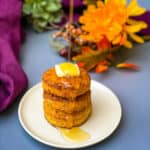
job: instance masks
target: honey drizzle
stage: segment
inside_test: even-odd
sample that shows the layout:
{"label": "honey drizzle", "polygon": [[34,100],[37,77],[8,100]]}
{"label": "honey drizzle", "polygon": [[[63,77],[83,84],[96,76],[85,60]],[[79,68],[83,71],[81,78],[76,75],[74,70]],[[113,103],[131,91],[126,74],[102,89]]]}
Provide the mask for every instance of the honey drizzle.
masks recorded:
{"label": "honey drizzle", "polygon": [[62,128],[58,129],[60,130],[60,132],[65,139],[75,142],[83,142],[89,139],[90,137],[90,136],[87,132],[82,129],[78,127],[74,127],[76,128],[68,129]]}

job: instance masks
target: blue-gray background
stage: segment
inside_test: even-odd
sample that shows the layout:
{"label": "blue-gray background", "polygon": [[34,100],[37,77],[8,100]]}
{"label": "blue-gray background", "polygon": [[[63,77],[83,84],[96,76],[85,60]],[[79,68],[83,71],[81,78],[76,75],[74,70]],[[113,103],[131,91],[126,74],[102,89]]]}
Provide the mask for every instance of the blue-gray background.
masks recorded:
{"label": "blue-gray background", "polygon": [[[103,74],[99,74],[91,73],[91,78],[98,81],[112,89],[118,96],[122,105],[123,111],[123,116],[119,127],[114,134],[104,141],[91,147],[85,148],[90,150],[125,150],[129,149],[136,150],[150,150],[150,92],[149,94],[150,88],[150,42],[146,42],[145,44],[141,45],[136,45],[130,50],[130,54],[127,61],[138,64],[141,68],[140,72],[136,72],[124,70],[119,70],[111,68],[109,72]],[[41,81],[41,76],[44,70],[58,63],[65,60],[57,54],[54,50],[50,44],[50,39],[53,32],[47,32],[38,34],[31,29],[26,29],[27,35],[26,40],[21,49],[21,58],[20,60],[24,70],[28,76],[29,82],[29,88]],[[42,144],[38,142],[33,139],[24,131],[19,122],[17,113],[20,96],[13,105],[6,111],[0,115],[0,150],[15,150],[19,149],[22,150],[49,150],[56,149]],[[139,0],[140,5],[150,10],[150,0]]]}

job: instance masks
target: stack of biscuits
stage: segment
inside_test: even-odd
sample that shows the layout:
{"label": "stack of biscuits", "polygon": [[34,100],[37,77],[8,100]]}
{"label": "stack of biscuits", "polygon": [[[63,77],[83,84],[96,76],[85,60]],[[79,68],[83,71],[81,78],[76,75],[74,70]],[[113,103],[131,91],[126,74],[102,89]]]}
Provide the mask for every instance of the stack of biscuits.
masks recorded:
{"label": "stack of biscuits", "polygon": [[48,122],[57,127],[70,128],[78,126],[85,122],[89,116],[91,112],[92,108],[91,103],[90,82],[90,77],[87,72],[82,68],[78,69],[80,70],[80,74],[77,76],[73,76],[59,77],[57,76],[55,68],[53,68],[55,67],[51,68],[45,72],[44,73],[42,78],[43,96],[43,101],[44,115]]}

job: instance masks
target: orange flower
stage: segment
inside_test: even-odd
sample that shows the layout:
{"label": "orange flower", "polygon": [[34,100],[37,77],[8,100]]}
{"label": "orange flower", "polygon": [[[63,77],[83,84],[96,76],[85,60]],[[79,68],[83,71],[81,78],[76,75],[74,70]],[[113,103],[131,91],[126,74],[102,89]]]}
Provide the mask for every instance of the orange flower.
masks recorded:
{"label": "orange flower", "polygon": [[126,4],[126,0],[105,0],[105,2],[99,1],[98,1],[96,6],[94,5],[89,5],[87,10],[84,13],[79,19],[79,21],[82,25],[82,28],[85,32],[85,34],[82,34],[81,37],[84,40],[96,42],[96,43],[100,41],[106,37],[110,43],[111,42],[114,45],[124,45],[129,48],[132,47],[132,42],[131,44],[128,40],[128,35],[134,40],[139,43],[143,43],[143,39],[138,36],[134,34],[140,31],[140,30],[145,28],[147,27],[146,23],[129,19],[130,16],[137,16],[143,14],[145,11],[145,9],[139,6],[137,2],[137,0],[131,0],[131,1],[127,6]]}

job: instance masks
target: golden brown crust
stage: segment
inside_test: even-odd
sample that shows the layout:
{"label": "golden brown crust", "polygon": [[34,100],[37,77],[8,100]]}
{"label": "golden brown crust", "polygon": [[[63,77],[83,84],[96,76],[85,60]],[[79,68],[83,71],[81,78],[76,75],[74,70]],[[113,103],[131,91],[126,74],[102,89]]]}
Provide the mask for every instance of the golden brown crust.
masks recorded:
{"label": "golden brown crust", "polygon": [[77,112],[81,111],[90,105],[91,105],[91,98],[90,91],[89,91],[84,94],[75,98],[70,100],[71,99],[66,99],[65,97],[65,99],[61,97],[55,96],[49,93],[50,94],[48,94],[44,92],[44,102],[46,106],[47,104],[47,108],[53,107],[55,109],[66,112],[67,113]]}
{"label": "golden brown crust", "polygon": [[48,106],[44,105],[45,113],[45,117],[49,123],[50,123],[55,126],[60,127],[66,128],[70,128],[81,125],[84,121],[85,122],[91,113],[91,105],[90,105],[85,109],[82,111],[78,113],[73,113],[71,114],[65,113],[62,111],[51,108],[52,109],[47,108],[49,109],[45,108]]}
{"label": "golden brown crust", "polygon": [[56,75],[55,68],[52,68],[48,70],[43,74],[42,82],[43,80],[43,89],[48,92],[53,93],[55,95],[63,97],[76,97],[83,94],[88,91],[89,91],[90,85],[90,77],[86,71],[84,69],[80,68],[80,74],[79,76],[59,77]]}

